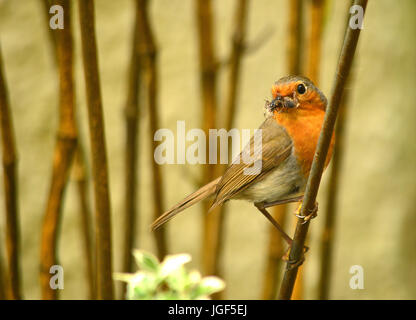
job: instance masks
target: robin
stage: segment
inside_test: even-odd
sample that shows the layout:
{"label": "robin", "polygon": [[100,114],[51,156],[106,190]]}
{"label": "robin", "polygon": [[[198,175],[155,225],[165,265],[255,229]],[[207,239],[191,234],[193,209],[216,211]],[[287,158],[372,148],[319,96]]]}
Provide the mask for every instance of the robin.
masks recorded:
{"label": "robin", "polygon": [[[251,162],[243,161],[244,154],[256,148],[256,140],[253,136],[250,141],[227,169],[224,174],[193,193],[164,213],[151,225],[154,231],[177,214],[198,202],[210,196],[216,196],[210,210],[231,199],[240,199],[253,202],[255,206],[282,234],[287,243],[291,246],[292,240],[268,212],[266,208],[281,204],[302,201],[324,117],[327,103],[326,97],[308,78],[300,76],[288,76],[280,79],[272,87],[272,101],[266,101],[265,110],[266,119],[259,128],[261,133],[261,151]],[[296,213],[297,217],[306,221],[316,216],[317,206],[308,216],[299,216],[301,203]],[[329,164],[335,139],[333,135],[326,161],[325,168]],[[261,169],[256,172],[247,173],[247,169],[254,167],[256,163],[261,163]]]}

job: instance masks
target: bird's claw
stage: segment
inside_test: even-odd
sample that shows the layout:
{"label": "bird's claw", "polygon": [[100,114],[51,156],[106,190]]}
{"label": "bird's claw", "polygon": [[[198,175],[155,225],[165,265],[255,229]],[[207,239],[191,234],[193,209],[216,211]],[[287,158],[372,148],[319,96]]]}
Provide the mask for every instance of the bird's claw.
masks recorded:
{"label": "bird's claw", "polygon": [[302,254],[302,257],[298,260],[288,260],[287,266],[286,268],[287,270],[291,270],[295,268],[297,268],[301,266],[305,260],[304,256]]}
{"label": "bird's claw", "polygon": [[308,246],[304,246],[304,250],[302,254],[302,257],[298,260],[290,260],[289,254],[290,255],[291,246],[289,246],[289,247],[285,253],[282,257],[282,261],[283,260],[287,262],[287,269],[290,270],[303,264],[304,260],[305,260],[304,255],[305,253],[309,251],[309,247]]}
{"label": "bird's claw", "polygon": [[301,215],[300,213],[302,205],[302,203],[299,207],[295,213],[295,216],[300,219],[304,219],[303,220],[302,224],[304,224],[310,220],[316,217],[317,215],[318,208],[318,204],[319,203],[315,202],[315,205],[313,209],[311,210],[309,210],[309,214],[307,215]]}

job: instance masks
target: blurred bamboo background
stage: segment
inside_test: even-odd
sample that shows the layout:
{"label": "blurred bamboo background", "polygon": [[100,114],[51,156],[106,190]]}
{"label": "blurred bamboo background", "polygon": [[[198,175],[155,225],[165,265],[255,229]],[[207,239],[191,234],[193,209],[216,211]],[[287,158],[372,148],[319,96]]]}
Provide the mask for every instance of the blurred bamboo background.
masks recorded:
{"label": "blurred bamboo background", "polygon": [[[72,157],[74,183],[68,182],[60,211],[59,240],[56,244],[59,260],[65,271],[65,289],[58,292],[61,299],[80,299],[113,296],[110,270],[125,271],[132,267],[127,253],[132,248],[142,248],[158,254],[189,252],[193,258],[191,266],[208,273],[220,273],[228,287],[219,297],[233,299],[276,298],[265,273],[268,261],[277,262],[269,223],[250,203],[231,201],[222,213],[206,215],[206,204],[189,209],[167,225],[156,239],[148,228],[154,217],[221,171],[221,166],[188,165],[155,165],[153,133],[159,128],[167,128],[176,133],[176,121],[185,120],[186,129],[220,127],[257,128],[262,121],[264,100],[270,97],[271,84],[296,68],[315,80],[329,99],[350,1],[282,0],[170,0],[102,0],[86,1],[79,8],[79,1],[0,0],[0,34],[2,77],[9,98],[7,104],[14,128],[15,146],[18,151],[17,174],[20,235],[20,267],[15,265],[6,246],[6,196],[5,187],[0,187],[0,297],[37,299],[42,297],[39,279],[41,232],[52,176],[52,161],[63,120],[59,113],[60,72],[59,39],[47,26],[47,7],[55,2],[70,3],[73,45],[74,106],[77,114],[72,127],[79,144]],[[416,195],[416,148],[415,109],[416,47],[414,40],[416,3],[411,0],[396,1],[380,0],[369,2],[354,66],[354,74],[346,88],[351,88],[342,110],[348,113],[348,120],[341,129],[344,134],[337,176],[328,184],[332,166],[324,175],[318,198],[320,209],[318,217],[311,222],[306,263],[303,267],[300,298],[414,299],[416,295],[416,276],[414,272],[416,236],[411,229],[416,220],[413,206]],[[336,213],[329,282],[322,286],[322,259],[321,246],[325,220],[329,185],[335,184],[339,194],[328,206]],[[303,31],[298,58],[288,52],[290,3],[303,3]],[[351,290],[349,268],[361,264],[365,273],[365,290]],[[88,91],[90,115],[102,112],[102,136],[89,136],[87,105]],[[288,233],[293,234],[291,205],[286,211]],[[94,58],[93,28],[95,28],[97,62],[84,64],[82,60]],[[12,156],[2,143],[2,158]],[[271,266],[275,279],[281,279],[281,273]],[[92,235],[97,226],[98,237],[93,242]],[[84,39],[81,39],[80,18],[83,24]],[[117,285],[114,297],[122,298]],[[91,149],[100,155],[95,159],[91,157]],[[98,213],[90,222],[89,211]],[[6,171],[1,170],[0,177],[5,180]],[[84,67],[89,75],[84,81]],[[310,11],[320,5],[320,11]],[[21,279],[16,277],[19,267]]]}

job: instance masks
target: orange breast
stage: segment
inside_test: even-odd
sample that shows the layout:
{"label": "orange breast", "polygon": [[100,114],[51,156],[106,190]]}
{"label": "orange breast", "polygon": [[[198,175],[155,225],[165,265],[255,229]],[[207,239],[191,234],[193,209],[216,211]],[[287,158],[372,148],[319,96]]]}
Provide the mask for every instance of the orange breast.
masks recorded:
{"label": "orange breast", "polygon": [[[305,176],[307,178],[309,174],[318,140],[325,113],[323,110],[314,108],[315,109],[299,110],[295,113],[274,113],[275,120],[287,130],[293,141],[295,150],[295,154]],[[333,135],[331,141],[329,151],[326,159],[325,168],[327,167],[331,158],[336,135]]]}

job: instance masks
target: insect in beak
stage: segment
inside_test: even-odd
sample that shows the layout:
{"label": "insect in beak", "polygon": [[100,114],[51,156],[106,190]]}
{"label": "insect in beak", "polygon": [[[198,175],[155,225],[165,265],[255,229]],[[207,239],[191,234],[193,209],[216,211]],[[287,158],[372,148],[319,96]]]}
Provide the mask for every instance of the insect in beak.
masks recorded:
{"label": "insect in beak", "polygon": [[279,112],[283,111],[283,109],[293,109],[299,107],[299,103],[295,96],[292,97],[288,96],[283,97],[279,95],[270,102],[268,104],[269,111],[271,112],[278,108],[280,108]]}
{"label": "insect in beak", "polygon": [[270,102],[269,101],[268,107],[270,111],[273,111],[279,107],[283,107],[284,106],[283,101],[283,97],[279,95]]}

